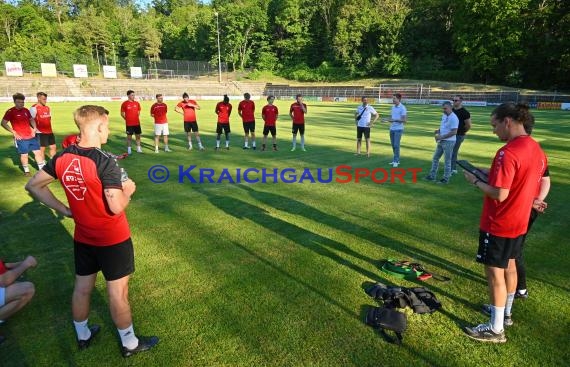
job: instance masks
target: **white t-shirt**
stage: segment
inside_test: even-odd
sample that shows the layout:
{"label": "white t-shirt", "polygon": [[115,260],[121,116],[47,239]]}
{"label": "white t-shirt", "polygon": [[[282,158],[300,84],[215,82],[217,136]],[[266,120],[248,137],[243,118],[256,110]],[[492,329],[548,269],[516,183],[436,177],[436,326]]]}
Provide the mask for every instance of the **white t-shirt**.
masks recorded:
{"label": "white t-shirt", "polygon": [[362,114],[361,118],[357,121],[357,126],[362,127],[369,127],[372,115],[377,115],[377,113],[375,109],[370,105],[365,105],[367,106],[359,105],[356,112],[357,117]]}
{"label": "white t-shirt", "polygon": [[[398,106],[394,105],[392,106],[391,113],[391,119],[400,121],[404,119],[407,114],[407,111],[405,107],[401,102]],[[404,123],[402,122],[392,122],[390,128],[390,130],[404,130]]]}
{"label": "white t-shirt", "polygon": [[[443,113],[441,122],[440,127],[440,135],[444,135],[448,134],[451,130],[456,129],[457,129],[459,124],[459,120],[456,114],[452,112],[451,111],[450,115],[445,115],[447,114]],[[456,141],[456,135],[447,138],[442,140],[449,141]]]}

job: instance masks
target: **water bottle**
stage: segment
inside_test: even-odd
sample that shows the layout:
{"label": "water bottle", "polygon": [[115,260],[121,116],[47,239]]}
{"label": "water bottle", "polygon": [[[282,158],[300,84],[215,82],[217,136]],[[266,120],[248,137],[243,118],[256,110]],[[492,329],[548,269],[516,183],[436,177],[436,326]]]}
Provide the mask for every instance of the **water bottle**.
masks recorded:
{"label": "water bottle", "polygon": [[128,180],[129,178],[127,172],[124,168],[120,168],[121,176],[121,182],[124,182]]}

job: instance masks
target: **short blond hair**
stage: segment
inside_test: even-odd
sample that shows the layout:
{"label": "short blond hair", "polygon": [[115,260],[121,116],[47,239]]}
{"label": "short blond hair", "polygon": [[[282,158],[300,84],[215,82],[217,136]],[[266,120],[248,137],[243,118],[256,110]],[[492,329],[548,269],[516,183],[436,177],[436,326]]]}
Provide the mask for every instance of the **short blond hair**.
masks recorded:
{"label": "short blond hair", "polygon": [[84,105],[75,110],[74,115],[74,120],[77,126],[81,129],[81,126],[98,119],[109,114],[108,110],[101,106],[91,105]]}

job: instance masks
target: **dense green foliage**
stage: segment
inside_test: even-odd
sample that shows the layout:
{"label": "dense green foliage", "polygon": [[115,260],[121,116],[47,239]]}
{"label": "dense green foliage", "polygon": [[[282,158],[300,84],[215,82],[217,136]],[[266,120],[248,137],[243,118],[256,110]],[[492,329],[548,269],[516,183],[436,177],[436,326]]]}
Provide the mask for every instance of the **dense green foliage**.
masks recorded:
{"label": "dense green foliage", "polygon": [[60,70],[71,70],[71,63],[78,62],[89,64],[94,72],[97,59],[110,64],[115,56],[128,61],[123,66],[134,65],[136,58],[144,58],[151,62],[160,59],[208,60],[217,62],[217,19],[220,30],[222,60],[235,70],[247,68],[271,71],[293,79],[319,81],[365,76],[425,78],[467,82],[481,82],[552,89],[570,89],[570,38],[564,36],[570,33],[570,2],[555,0],[321,0],[215,0],[206,4],[197,0],[154,0],[146,8],[131,0],[23,0],[10,2],[0,1],[0,60],[22,61],[25,68],[39,70],[39,62],[57,62]]}

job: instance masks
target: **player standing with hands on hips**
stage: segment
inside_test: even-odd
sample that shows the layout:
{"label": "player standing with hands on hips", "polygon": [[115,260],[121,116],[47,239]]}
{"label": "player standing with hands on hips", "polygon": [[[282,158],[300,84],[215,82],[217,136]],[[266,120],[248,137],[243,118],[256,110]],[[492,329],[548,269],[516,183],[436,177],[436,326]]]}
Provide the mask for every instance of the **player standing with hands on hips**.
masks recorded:
{"label": "player standing with hands on hips", "polygon": [[304,136],[305,128],[305,121],[304,117],[307,112],[307,106],[302,101],[302,95],[297,93],[296,97],[296,101],[290,106],[290,110],[289,114],[292,120],[292,132],[293,136],[292,141],[292,147],[291,151],[295,151],[297,142],[297,132],[300,136],[301,151],[306,151],[305,146]]}
{"label": "player standing with hands on hips", "polygon": [[[89,326],[88,321],[91,294],[95,286],[97,276],[100,270],[105,277],[111,315],[121,340],[121,354],[125,357],[148,350],[156,345],[159,340],[156,336],[148,337],[136,336],[134,331],[131,310],[128,298],[128,285],[130,276],[134,271],[134,254],[129,225],[124,211],[136,189],[135,183],[122,174],[116,160],[108,153],[101,150],[101,145],[106,143],[109,135],[109,122],[108,111],[101,106],[87,105],[75,110],[74,119],[80,131],[81,139],[78,144],[72,145],[57,155],[27,183],[26,188],[36,199],[65,216],[72,217],[75,223],[74,239],[75,283],[72,300],[72,313],[79,349],[86,349],[101,329],[97,324]],[[65,190],[69,207],[56,198],[47,186],[58,179]]]}

